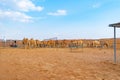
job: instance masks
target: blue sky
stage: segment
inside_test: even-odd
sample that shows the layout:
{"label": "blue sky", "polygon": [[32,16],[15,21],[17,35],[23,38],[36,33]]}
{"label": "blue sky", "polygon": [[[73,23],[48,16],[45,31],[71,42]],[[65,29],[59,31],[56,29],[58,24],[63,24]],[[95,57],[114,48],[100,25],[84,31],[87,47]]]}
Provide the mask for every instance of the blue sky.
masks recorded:
{"label": "blue sky", "polygon": [[[113,36],[113,28],[108,27],[109,24],[113,23],[120,22],[120,0],[0,0],[0,37],[2,40],[5,36],[7,40],[8,39],[22,39],[25,37],[43,40],[43,39],[47,39],[55,37],[58,37],[58,39],[89,39],[108,38],[112,38]],[[120,33],[116,33],[118,38],[120,35]],[[120,30],[118,29],[117,28],[117,32],[119,32]]]}

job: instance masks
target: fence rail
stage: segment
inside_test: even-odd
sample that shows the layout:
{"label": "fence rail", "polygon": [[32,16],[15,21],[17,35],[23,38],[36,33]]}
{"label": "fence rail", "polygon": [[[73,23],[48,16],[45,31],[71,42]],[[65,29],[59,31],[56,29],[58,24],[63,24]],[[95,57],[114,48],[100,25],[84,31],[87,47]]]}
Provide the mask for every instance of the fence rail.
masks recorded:
{"label": "fence rail", "polygon": [[[24,46],[22,43],[22,41],[16,41],[15,43],[15,40],[7,40],[9,41],[4,42],[6,41],[0,41],[0,47],[13,47],[20,48]],[[83,44],[82,45],[78,45],[72,44],[70,46],[70,44],[65,47],[66,49],[66,47],[69,48],[74,48],[72,47],[77,48],[109,48],[113,49],[113,42],[111,41],[110,40],[109,45],[108,47],[104,46],[105,47],[97,46],[99,47],[91,46],[89,45],[88,47],[88,44],[83,42]],[[117,41],[116,48],[119,49],[120,49],[120,41]],[[57,48],[61,48],[63,46],[61,45],[56,44],[56,49]],[[55,48],[55,47],[48,47],[51,48]]]}

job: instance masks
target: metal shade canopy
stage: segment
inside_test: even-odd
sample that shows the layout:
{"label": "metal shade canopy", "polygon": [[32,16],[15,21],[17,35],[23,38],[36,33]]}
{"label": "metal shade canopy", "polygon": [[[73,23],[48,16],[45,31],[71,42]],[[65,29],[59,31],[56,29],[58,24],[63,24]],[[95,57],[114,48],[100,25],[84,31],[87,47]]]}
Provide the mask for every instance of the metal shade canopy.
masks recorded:
{"label": "metal shade canopy", "polygon": [[119,23],[109,24],[110,27],[115,27],[120,28],[120,21]]}
{"label": "metal shade canopy", "polygon": [[109,27],[114,27],[114,63],[116,63],[116,27],[119,28],[120,28],[120,21],[119,23],[109,24]]}

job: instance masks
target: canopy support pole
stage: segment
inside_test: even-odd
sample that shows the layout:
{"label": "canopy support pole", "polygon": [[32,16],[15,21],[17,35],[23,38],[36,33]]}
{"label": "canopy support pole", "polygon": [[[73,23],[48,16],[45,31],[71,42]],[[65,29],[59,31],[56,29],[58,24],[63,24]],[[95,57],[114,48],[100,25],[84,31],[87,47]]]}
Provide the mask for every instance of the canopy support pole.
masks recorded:
{"label": "canopy support pole", "polygon": [[114,63],[116,63],[116,27],[114,25]]}

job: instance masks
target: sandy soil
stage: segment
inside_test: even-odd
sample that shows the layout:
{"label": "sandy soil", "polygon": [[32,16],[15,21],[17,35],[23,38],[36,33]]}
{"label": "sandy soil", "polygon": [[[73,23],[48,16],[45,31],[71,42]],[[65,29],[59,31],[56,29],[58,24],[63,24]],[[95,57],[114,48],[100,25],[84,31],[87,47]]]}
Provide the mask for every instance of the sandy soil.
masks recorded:
{"label": "sandy soil", "polygon": [[117,51],[117,64],[114,64],[113,61],[113,50],[111,49],[99,49],[93,48],[95,49],[90,48],[76,49],[71,50],[66,48],[66,49],[45,48],[35,49],[30,49],[24,50],[26,49],[22,49],[4,48],[6,49],[0,48],[0,80],[120,80],[120,50]]}

